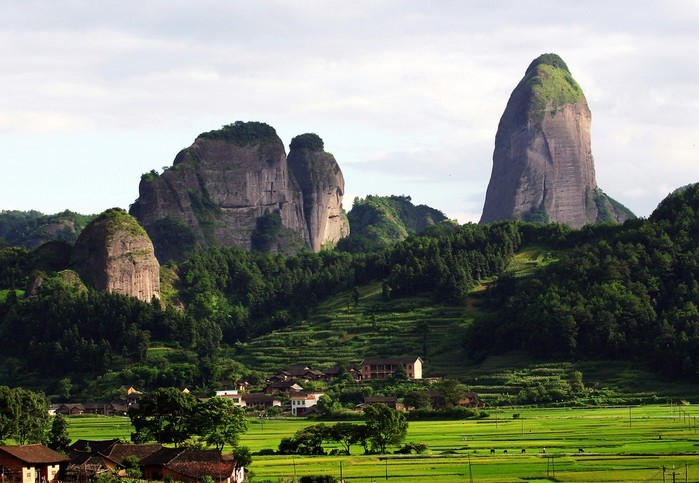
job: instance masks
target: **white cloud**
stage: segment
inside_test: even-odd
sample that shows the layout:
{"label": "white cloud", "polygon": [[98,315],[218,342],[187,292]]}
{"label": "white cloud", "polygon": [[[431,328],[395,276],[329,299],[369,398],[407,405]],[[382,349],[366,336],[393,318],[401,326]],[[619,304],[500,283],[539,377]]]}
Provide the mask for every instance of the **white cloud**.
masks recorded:
{"label": "white cloud", "polygon": [[674,187],[699,179],[696,144],[699,127],[699,34],[696,29],[699,5],[687,0],[656,3],[636,0],[571,2],[546,1],[468,1],[366,0],[358,2],[296,1],[186,1],[48,2],[29,0],[7,5],[0,20],[0,57],[4,68],[0,83],[0,142],[5,170],[17,170],[0,181],[0,206],[57,211],[67,207],[96,212],[115,205],[126,206],[135,200],[140,173],[171,163],[178,150],[190,144],[197,134],[239,119],[264,121],[275,127],[285,143],[300,132],[317,132],[335,155],[345,174],[348,194],[406,194],[463,221],[478,221],[491,169],[493,144],[497,125],[510,94],[532,59],[544,52],[559,52],[586,93],[593,114],[592,141],[599,184],[607,193],[644,216]]}

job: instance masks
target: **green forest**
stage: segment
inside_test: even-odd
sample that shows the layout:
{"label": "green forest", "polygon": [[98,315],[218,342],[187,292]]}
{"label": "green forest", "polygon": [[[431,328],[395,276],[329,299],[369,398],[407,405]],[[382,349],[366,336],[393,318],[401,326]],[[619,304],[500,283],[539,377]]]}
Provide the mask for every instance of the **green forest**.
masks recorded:
{"label": "green forest", "polygon": [[[337,299],[348,313],[368,287],[380,285],[381,295],[374,311],[391,310],[401,301],[468,311],[475,305],[473,318],[458,342],[458,362],[463,368],[509,351],[525,352],[539,358],[561,360],[592,358],[642,362],[665,376],[695,383],[699,359],[699,186],[691,186],[666,198],[649,218],[629,221],[622,225],[600,224],[574,230],[561,225],[509,222],[480,225],[440,221],[402,240],[359,251],[338,249],[290,256],[216,247],[195,251],[188,259],[162,266],[163,300],[146,303],[122,295],[99,292],[79,282],[57,250],[22,248],[7,242],[0,250],[0,334],[7,343],[0,357],[0,384],[38,387],[67,399],[77,394],[108,400],[119,385],[139,381],[148,389],[171,386],[211,389],[228,378],[259,377],[256,367],[247,367],[235,359],[245,346],[272,334],[294,328],[313,315],[319,305]],[[546,254],[547,263],[519,269],[515,257],[533,247]],[[365,346],[342,364],[360,361],[373,348]],[[302,359],[289,358],[285,364],[304,363]]]}

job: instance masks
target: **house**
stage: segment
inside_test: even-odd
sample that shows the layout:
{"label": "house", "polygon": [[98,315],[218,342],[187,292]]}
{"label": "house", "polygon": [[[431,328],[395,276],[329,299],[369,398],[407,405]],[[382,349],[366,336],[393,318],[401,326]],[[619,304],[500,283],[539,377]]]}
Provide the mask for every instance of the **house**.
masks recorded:
{"label": "house", "polygon": [[292,380],[299,380],[303,381],[320,380],[324,378],[325,374],[320,371],[312,369],[310,366],[304,365],[294,365],[276,374],[270,378],[271,382],[287,381]]}
{"label": "house", "polygon": [[125,476],[125,467],[122,461],[128,456],[134,456],[141,460],[163,447],[159,444],[130,444],[122,443],[117,439],[101,441],[78,440],[68,448],[69,463],[64,474],[65,478],[72,481],[87,481],[95,478],[99,473],[110,473]]}
{"label": "house", "polygon": [[321,392],[306,391],[308,392],[301,392],[290,395],[291,412],[293,416],[301,416],[307,414],[313,410],[314,410],[319,398],[326,393]]}
{"label": "house", "polygon": [[215,396],[225,398],[232,400],[234,404],[238,406],[242,406],[241,402],[242,400],[242,396],[237,389],[229,389],[227,390],[219,390],[215,392]]}
{"label": "house", "polygon": [[237,467],[235,460],[225,460],[219,451],[213,450],[203,450],[184,448],[168,448],[164,447],[140,461],[143,472],[143,478],[147,480],[170,480],[181,481],[185,483],[198,483],[204,476],[209,476],[218,482],[235,483],[242,483],[245,477],[244,467]]}
{"label": "house", "polygon": [[272,407],[281,407],[281,401],[272,395],[269,395],[261,393],[242,394],[241,406],[246,408],[258,410],[266,410]]}
{"label": "house", "polygon": [[365,359],[360,363],[361,369],[361,378],[364,380],[385,379],[391,376],[401,367],[405,370],[408,379],[422,379],[423,363],[421,357],[409,356],[409,357]]}
{"label": "house", "polygon": [[55,410],[55,414],[59,414],[67,416],[70,415],[79,415],[85,413],[85,408],[83,404],[79,403],[73,403],[67,404],[60,404]]}
{"label": "house", "polygon": [[0,476],[3,482],[20,483],[32,483],[39,482],[46,483],[57,482],[61,466],[68,462],[67,457],[40,444],[18,446],[0,446]]}
{"label": "house", "polygon": [[269,384],[264,390],[265,394],[291,394],[299,392],[303,390],[303,387],[298,384],[295,380],[287,380],[285,381],[276,381]]}
{"label": "house", "polygon": [[338,363],[324,371],[324,375],[323,380],[328,381],[337,378],[346,373],[350,376],[353,380],[358,381],[358,375],[356,370],[352,366],[346,369],[342,368]]}
{"label": "house", "polygon": [[355,405],[355,410],[363,410],[366,406],[374,404],[384,404],[390,408],[402,411],[406,411],[405,405],[401,402],[399,402],[395,396],[388,396],[384,397],[378,396],[373,397],[365,397],[364,402],[356,406]]}

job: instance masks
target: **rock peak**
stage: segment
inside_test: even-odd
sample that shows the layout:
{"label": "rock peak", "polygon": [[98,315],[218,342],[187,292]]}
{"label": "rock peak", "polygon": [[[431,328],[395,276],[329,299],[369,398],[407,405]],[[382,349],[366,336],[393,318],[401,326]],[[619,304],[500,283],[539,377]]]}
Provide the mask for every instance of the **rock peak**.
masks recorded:
{"label": "rock peak", "polygon": [[634,216],[627,209],[604,194],[597,186],[590,137],[591,113],[581,87],[573,78],[565,62],[557,54],[543,54],[530,63],[524,76],[513,91],[501,119],[496,136],[492,172],[488,188],[481,223],[507,219],[530,221],[564,223],[576,228],[591,223],[606,221],[621,221]]}
{"label": "rock peak", "polygon": [[347,223],[340,205],[344,189],[344,179],[335,159],[325,151],[322,139],[313,132],[294,137],[288,159],[283,143],[273,128],[265,123],[236,121],[219,129],[200,134],[191,146],[180,151],[172,165],[161,174],[153,171],[144,175],[139,186],[139,197],[129,210],[146,229],[154,243],[159,261],[182,259],[197,248],[211,245],[240,247],[261,251],[292,253],[308,248],[319,250],[324,244],[333,243],[346,234],[342,229]]}
{"label": "rock peak", "polygon": [[82,232],[77,241],[72,254],[72,262],[81,278],[96,289],[120,293],[138,298],[149,303],[153,297],[160,298],[159,264],[154,254],[153,245],[146,232],[132,216],[117,207],[106,211],[93,220]]}

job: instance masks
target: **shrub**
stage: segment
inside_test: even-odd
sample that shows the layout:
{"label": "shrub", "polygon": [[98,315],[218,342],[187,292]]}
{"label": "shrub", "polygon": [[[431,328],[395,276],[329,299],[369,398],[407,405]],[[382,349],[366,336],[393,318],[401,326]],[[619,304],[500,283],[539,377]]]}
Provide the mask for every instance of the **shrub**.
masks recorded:
{"label": "shrub", "polygon": [[308,475],[300,477],[300,483],[336,483],[337,479],[333,476],[329,475]]}

